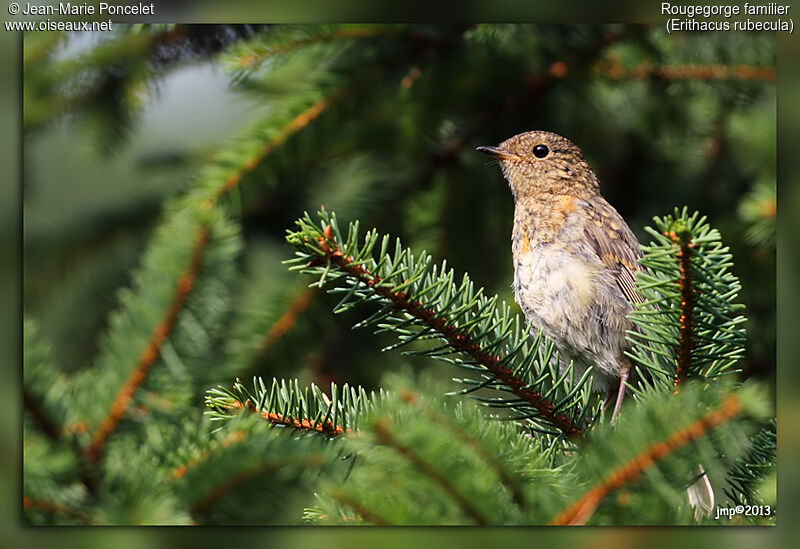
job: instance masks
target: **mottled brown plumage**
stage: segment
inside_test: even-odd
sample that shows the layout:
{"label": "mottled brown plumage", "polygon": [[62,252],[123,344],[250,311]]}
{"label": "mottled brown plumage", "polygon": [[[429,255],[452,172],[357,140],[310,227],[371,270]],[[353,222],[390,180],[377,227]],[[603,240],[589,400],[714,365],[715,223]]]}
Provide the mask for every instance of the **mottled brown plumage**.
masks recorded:
{"label": "mottled brown plumage", "polygon": [[557,345],[564,368],[573,360],[578,374],[591,365],[595,367],[594,381],[596,390],[605,390],[618,380],[617,404],[612,417],[616,417],[623,395],[630,364],[623,352],[629,347],[624,334],[633,327],[627,317],[633,303],[643,301],[634,284],[641,254],[637,240],[621,216],[601,195],[597,177],[576,146],[565,138],[551,132],[533,131],[517,135],[494,147],[481,147],[477,149],[499,159],[505,177],[508,181],[515,203],[512,243],[515,297],[533,328],[541,328]]}

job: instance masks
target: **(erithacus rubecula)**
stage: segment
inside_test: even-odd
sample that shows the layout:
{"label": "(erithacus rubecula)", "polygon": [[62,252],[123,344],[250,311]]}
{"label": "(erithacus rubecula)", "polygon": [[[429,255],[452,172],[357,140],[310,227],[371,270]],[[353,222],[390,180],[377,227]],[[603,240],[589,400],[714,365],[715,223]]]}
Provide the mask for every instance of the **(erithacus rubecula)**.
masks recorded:
{"label": "(erithacus rubecula)", "polygon": [[515,203],[512,239],[515,297],[533,330],[539,328],[556,343],[563,369],[573,360],[575,372],[580,375],[592,365],[595,391],[610,391],[618,383],[612,422],[616,419],[624,395],[631,364],[624,352],[630,346],[625,337],[632,324],[627,317],[635,303],[644,301],[635,286],[635,274],[639,269],[640,246],[632,231],[620,215],[601,195],[598,178],[576,145],[562,136],[544,131],[531,131],[511,137],[495,147],[481,147],[477,149],[498,159],[511,190]]}

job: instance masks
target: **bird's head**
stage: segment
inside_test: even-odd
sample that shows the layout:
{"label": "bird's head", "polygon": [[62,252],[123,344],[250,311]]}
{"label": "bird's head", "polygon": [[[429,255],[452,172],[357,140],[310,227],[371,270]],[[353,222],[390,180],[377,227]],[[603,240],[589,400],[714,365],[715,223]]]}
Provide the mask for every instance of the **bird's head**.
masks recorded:
{"label": "bird's head", "polygon": [[516,135],[504,141],[495,147],[489,146],[477,147],[478,151],[488,154],[498,159],[504,175],[508,182],[515,200],[537,195],[543,193],[585,196],[600,192],[597,177],[582,155],[580,149],[567,139],[554,133],[543,131],[531,131]]}

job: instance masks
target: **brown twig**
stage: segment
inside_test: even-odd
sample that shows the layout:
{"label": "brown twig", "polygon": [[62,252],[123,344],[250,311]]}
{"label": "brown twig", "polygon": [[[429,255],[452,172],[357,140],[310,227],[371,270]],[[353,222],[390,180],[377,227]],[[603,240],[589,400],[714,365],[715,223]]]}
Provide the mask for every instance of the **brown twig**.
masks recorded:
{"label": "brown twig", "polygon": [[455,350],[467,354],[503,383],[512,392],[532,406],[546,419],[569,437],[576,438],[582,436],[582,430],[563,414],[556,413],[554,404],[545,398],[538,392],[528,387],[529,383],[515,375],[511,369],[502,366],[500,358],[485,353],[478,344],[468,335],[460,332],[457,327],[450,325],[445,317],[437,316],[436,312],[426,307],[418,300],[412,299],[408,292],[396,292],[392,286],[385,284],[381,278],[365,269],[362,265],[353,264],[353,258],[344,256],[342,251],[329,245],[331,238],[331,226],[325,228],[325,236],[318,239],[318,244],[326,260],[350,276],[370,287],[379,295],[399,309],[403,310],[440,334]]}
{"label": "brown twig", "polygon": [[[264,476],[288,466],[297,466],[297,461],[282,461],[269,463],[265,463],[253,469],[243,471],[231,477],[212,490],[204,497],[195,502],[191,509],[191,513],[201,513],[216,502],[220,500],[223,496],[250,480],[259,477]],[[306,465],[313,467],[319,467],[322,462],[318,455],[310,455],[306,460]]]}
{"label": "brown twig", "polygon": [[76,520],[82,523],[90,523],[89,517],[84,512],[72,509],[66,505],[31,498],[27,496],[23,496],[23,508],[26,510],[38,510],[43,512],[55,514]]}
{"label": "brown twig", "polygon": [[288,307],[282,314],[272,325],[259,346],[257,355],[262,355],[284,335],[296,323],[298,318],[310,305],[316,292],[314,288],[304,288],[291,302]]}
{"label": "brown twig", "polygon": [[[292,427],[299,430],[312,431],[318,432],[331,437],[339,436],[347,432],[352,432],[351,428],[345,429],[338,425],[334,425],[331,421],[321,422],[314,422],[307,419],[281,415],[273,412],[262,411],[258,414],[273,425],[282,425],[288,427]],[[257,412],[256,407],[248,400],[243,404],[238,401],[233,401],[230,406],[235,409],[245,408],[253,412]]]}
{"label": "brown twig", "polygon": [[90,463],[97,462],[100,456],[100,452],[107,438],[115,428],[124,413],[136,390],[143,384],[150,369],[157,359],[162,345],[173,329],[177,316],[193,287],[196,279],[209,238],[209,233],[207,227],[200,227],[197,232],[190,262],[178,280],[172,300],[163,318],[151,334],[148,344],[139,356],[138,362],[120,389],[111,405],[108,413],[94,434],[91,442],[85,451],[85,456]]}
{"label": "brown twig", "polygon": [[[172,471],[172,478],[173,480],[181,478],[187,473],[189,469],[196,466],[209,458],[211,454],[211,449],[206,447],[201,454],[187,463],[181,465]],[[231,433],[222,440],[220,444],[223,449],[233,444],[236,444],[244,440],[245,436],[245,432],[242,430],[238,430]]]}
{"label": "brown twig", "polygon": [[[108,437],[122,416],[136,389],[143,383],[150,368],[155,362],[162,344],[171,331],[179,313],[192,287],[209,239],[208,229],[201,227],[198,232],[192,252],[192,259],[190,265],[178,281],[175,294],[163,320],[154,330],[147,346],[141,354],[137,365],[121,388],[112,404],[108,414],[99,427],[85,453],[89,463],[99,460],[99,452]],[[257,154],[246,161],[235,173],[228,177],[224,183],[202,206],[207,209],[213,207],[224,194],[238,185],[244,175],[255,168],[264,156],[286,141],[290,136],[306,126],[344,93],[344,88],[337,92],[318,101],[294,118],[277,132],[275,136],[260,149]]]}
{"label": "brown twig", "polygon": [[306,126],[323,112],[333,103],[343,96],[345,92],[345,87],[332,94],[321,99],[302,112],[297,115],[279,130],[275,136],[266,143],[236,171],[227,178],[222,186],[209,198],[203,204],[204,208],[209,209],[214,206],[223,195],[237,186],[244,176],[258,166],[264,157],[286,141],[289,137]]}
{"label": "brown twig", "polygon": [[375,525],[387,526],[393,524],[381,516],[367,508],[366,506],[340,491],[336,491],[330,496],[335,500],[353,510],[365,520]]}
{"label": "brown twig", "polygon": [[271,56],[283,54],[298,48],[319,43],[323,43],[340,39],[365,38],[387,34],[387,27],[383,25],[382,26],[356,27],[346,27],[340,28],[328,34],[293,40],[277,46],[261,48],[260,50],[243,55],[238,58],[238,65],[243,68],[248,68]]}
{"label": "brown twig", "polygon": [[742,409],[741,404],[736,396],[730,395],[718,408],[709,412],[702,418],[669,436],[666,440],[654,444],[618,468],[599,484],[588,491],[580,498],[552,520],[550,524],[559,525],[584,524],[602,500],[612,492],[633,481],[647,468],[657,461],[662,459],[682,446],[701,437],[713,428],[735,417]]}
{"label": "brown twig", "polygon": [[680,275],[677,283],[680,289],[681,301],[681,314],[679,320],[679,344],[675,376],[673,383],[676,394],[679,386],[687,379],[690,367],[694,328],[693,323],[693,315],[695,303],[694,289],[691,276],[691,265],[690,258],[694,245],[685,237],[680,237],[672,230],[666,235],[674,242],[680,246],[677,255],[680,265]]}
{"label": "brown twig", "polygon": [[774,67],[767,66],[733,65],[714,64],[710,65],[671,65],[661,66],[650,63],[642,63],[630,69],[625,69],[616,57],[611,57],[599,62],[592,68],[595,73],[614,79],[624,79],[639,80],[651,77],[655,77],[667,80],[754,80],[772,82],[776,80],[776,71]]}
{"label": "brown twig", "polygon": [[423,402],[412,392],[407,390],[402,393],[401,398],[410,404],[414,405],[432,420],[445,428],[473,449],[495,472],[504,486],[508,489],[515,503],[523,509],[526,505],[524,495],[517,483],[512,480],[508,473],[498,459],[473,437],[448,418]]}
{"label": "brown twig", "polygon": [[447,493],[451,496],[466,514],[470,516],[477,525],[483,525],[488,524],[486,520],[472,505],[450,482],[447,478],[407,447],[395,439],[391,432],[389,419],[385,417],[378,419],[375,425],[375,429],[378,439],[381,443],[391,447],[398,453],[407,459],[417,468],[429,477],[435,482]]}
{"label": "brown twig", "polygon": [[[330,420],[324,423],[289,417],[285,417],[275,413],[263,411],[259,415],[273,425],[280,425],[310,432],[316,432],[328,437],[336,437],[348,433],[352,433],[351,429],[344,429],[338,425],[334,426]],[[176,479],[183,477],[189,469],[206,460],[211,454],[211,449],[207,448],[197,457],[173,470],[171,478]],[[222,441],[221,446],[226,447],[244,440],[245,432],[240,430],[232,433]],[[246,409],[256,414],[256,407],[248,400],[243,404],[237,400],[230,403],[230,408],[236,410]]]}
{"label": "brown twig", "polygon": [[201,513],[224,495],[251,479],[272,473],[280,468],[282,464],[268,463],[251,470],[245,471],[231,477],[224,482],[217,486],[204,497],[198,500],[191,508],[192,514]]}

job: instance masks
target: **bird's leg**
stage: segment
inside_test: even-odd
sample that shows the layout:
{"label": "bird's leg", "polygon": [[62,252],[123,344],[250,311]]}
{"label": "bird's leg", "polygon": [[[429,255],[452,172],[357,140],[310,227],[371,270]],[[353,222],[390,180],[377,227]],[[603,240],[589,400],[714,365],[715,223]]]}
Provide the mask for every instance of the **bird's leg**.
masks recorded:
{"label": "bird's leg", "polygon": [[629,363],[626,361],[620,362],[620,381],[615,404],[610,422],[612,426],[615,422],[625,395],[625,384],[628,378],[630,369]]}

